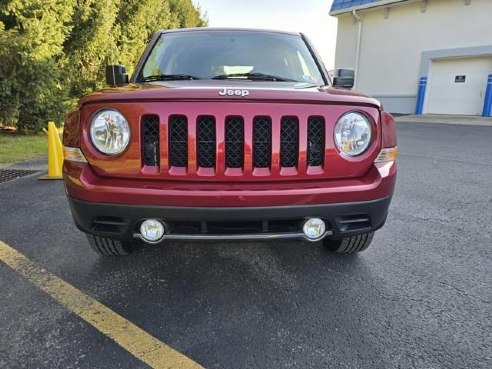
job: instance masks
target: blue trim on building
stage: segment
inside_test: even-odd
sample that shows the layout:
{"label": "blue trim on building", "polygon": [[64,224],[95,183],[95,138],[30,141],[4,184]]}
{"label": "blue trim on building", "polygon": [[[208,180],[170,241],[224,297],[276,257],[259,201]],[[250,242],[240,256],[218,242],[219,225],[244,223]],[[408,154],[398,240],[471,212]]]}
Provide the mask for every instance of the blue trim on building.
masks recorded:
{"label": "blue trim on building", "polygon": [[421,77],[420,79],[418,92],[417,99],[416,109],[415,114],[418,115],[422,115],[423,111],[425,96],[426,89],[428,78],[426,77]]}
{"label": "blue trim on building", "polygon": [[484,107],[482,116],[485,117],[491,117],[492,115],[492,75],[491,73],[488,77],[488,81],[487,86],[484,103]]}
{"label": "blue trim on building", "polygon": [[332,4],[330,12],[346,9],[347,9],[358,6],[374,3],[381,1],[382,0],[334,0]]}

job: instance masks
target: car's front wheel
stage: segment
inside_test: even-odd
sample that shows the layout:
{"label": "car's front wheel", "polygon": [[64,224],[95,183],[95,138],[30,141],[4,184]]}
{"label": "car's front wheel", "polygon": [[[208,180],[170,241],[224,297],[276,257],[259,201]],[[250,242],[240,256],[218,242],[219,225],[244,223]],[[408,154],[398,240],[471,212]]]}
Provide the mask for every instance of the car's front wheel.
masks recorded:
{"label": "car's front wheel", "polygon": [[329,250],[333,252],[339,253],[350,254],[363,251],[368,248],[374,236],[374,232],[366,233],[350,237],[337,240],[328,239],[324,239],[323,242],[324,246]]}
{"label": "car's front wheel", "polygon": [[95,251],[99,254],[106,256],[122,256],[127,255],[131,253],[132,249],[129,243],[116,239],[106,237],[102,237],[90,234],[86,234],[90,245],[94,251]]}

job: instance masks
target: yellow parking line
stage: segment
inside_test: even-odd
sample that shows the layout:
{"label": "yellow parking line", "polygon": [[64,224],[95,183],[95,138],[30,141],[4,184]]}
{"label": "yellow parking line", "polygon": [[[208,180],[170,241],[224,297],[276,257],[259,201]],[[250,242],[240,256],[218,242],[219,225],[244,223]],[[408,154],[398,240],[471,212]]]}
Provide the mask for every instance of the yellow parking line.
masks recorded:
{"label": "yellow parking line", "polygon": [[46,293],[62,305],[114,341],[137,358],[153,368],[180,369],[203,368],[201,366],[182,354],[171,348],[137,326],[94,299],[58,277],[46,271],[0,240],[0,260]]}

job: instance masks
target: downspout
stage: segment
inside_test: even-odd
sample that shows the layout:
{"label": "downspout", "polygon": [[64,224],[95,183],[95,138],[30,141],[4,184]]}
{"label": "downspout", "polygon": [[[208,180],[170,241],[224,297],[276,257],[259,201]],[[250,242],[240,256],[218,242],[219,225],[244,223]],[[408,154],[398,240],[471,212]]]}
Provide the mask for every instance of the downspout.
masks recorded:
{"label": "downspout", "polygon": [[361,42],[362,32],[362,19],[357,13],[355,9],[352,10],[352,15],[354,19],[354,20],[358,25],[356,51],[354,67],[355,71],[354,78],[354,89],[357,88],[358,82],[359,69],[360,57]]}

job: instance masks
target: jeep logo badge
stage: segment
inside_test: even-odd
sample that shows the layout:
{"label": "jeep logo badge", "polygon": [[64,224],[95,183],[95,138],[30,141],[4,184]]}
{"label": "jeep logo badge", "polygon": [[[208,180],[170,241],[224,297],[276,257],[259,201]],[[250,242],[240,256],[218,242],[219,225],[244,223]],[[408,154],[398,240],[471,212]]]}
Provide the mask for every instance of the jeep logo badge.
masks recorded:
{"label": "jeep logo badge", "polygon": [[245,97],[249,95],[250,94],[249,90],[242,89],[244,90],[238,89],[229,89],[225,88],[221,91],[219,91],[219,95],[222,96],[238,96]]}

